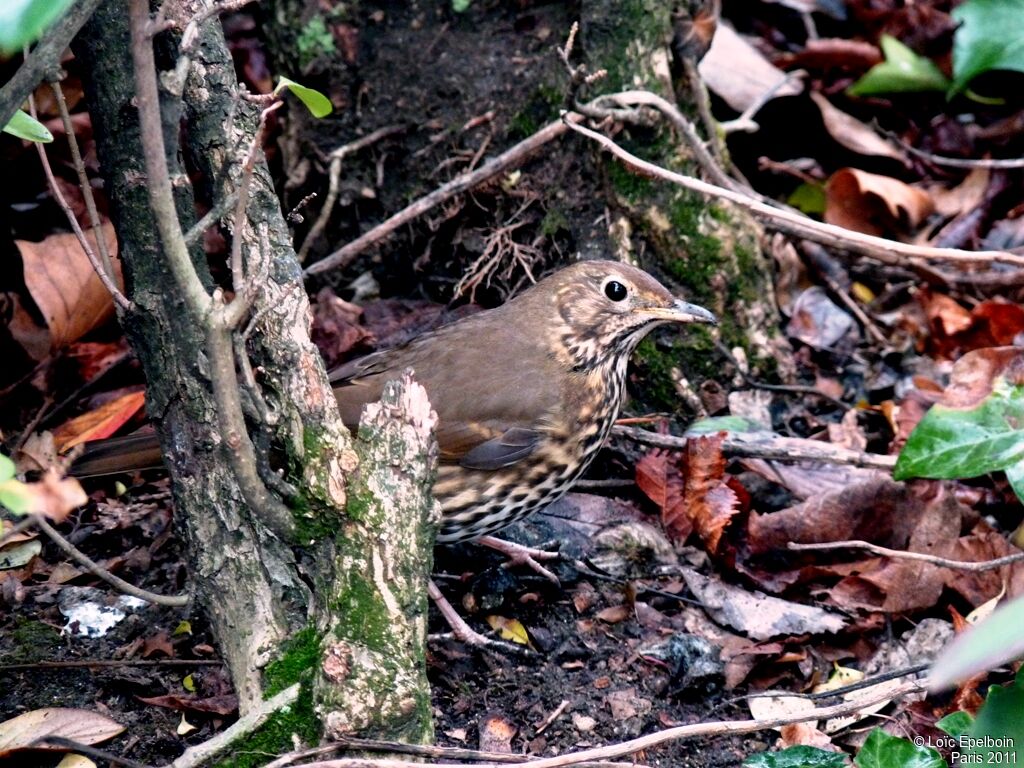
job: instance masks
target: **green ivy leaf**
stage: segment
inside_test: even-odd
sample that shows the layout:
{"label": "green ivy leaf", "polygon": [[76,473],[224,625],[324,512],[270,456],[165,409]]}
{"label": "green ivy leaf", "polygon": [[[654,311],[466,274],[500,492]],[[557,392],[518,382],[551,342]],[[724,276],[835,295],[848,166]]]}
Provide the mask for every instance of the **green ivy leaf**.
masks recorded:
{"label": "green ivy leaf", "polygon": [[472,0],[452,0],[451,4],[452,8],[455,13],[463,13],[468,10],[471,4]]}
{"label": "green ivy leaf", "polygon": [[826,207],[826,196],[824,186],[820,184],[803,182],[786,198],[788,204],[809,215],[823,215]]}
{"label": "green ivy leaf", "polygon": [[19,110],[14,114],[9,122],[2,130],[18,138],[39,143],[49,143],[53,141],[53,136],[40,122],[24,111]]}
{"label": "green ivy leaf", "polygon": [[21,51],[22,47],[37,40],[48,27],[61,16],[68,7],[72,4],[73,0],[3,0],[0,4],[0,53],[8,55]]}
{"label": "green ivy leaf", "polygon": [[870,734],[855,758],[854,763],[861,768],[949,768],[939,752],[933,748],[925,746],[919,746],[908,740],[887,734],[877,727]]}
{"label": "green ivy leaf", "polygon": [[873,67],[851,86],[847,89],[847,93],[853,96],[864,96],[882,93],[936,91],[946,91],[949,87],[949,81],[941,71],[931,60],[921,56],[895,38],[883,34],[880,44],[886,60]]}
{"label": "green ivy leaf", "polygon": [[964,711],[959,711],[947,715],[935,723],[936,727],[951,736],[958,737],[967,733],[974,720],[972,715]]}
{"label": "green ivy leaf", "polygon": [[333,112],[333,106],[328,98],[320,92],[302,85],[282,76],[273,93],[277,96],[284,88],[290,90],[307,108],[315,118],[322,118]]}
{"label": "green ivy leaf", "polygon": [[6,456],[0,454],[0,482],[4,482],[13,479],[16,473],[16,468],[14,462]]}
{"label": "green ivy leaf", "polygon": [[0,483],[0,504],[16,515],[25,515],[34,511],[33,507],[38,497],[23,483],[13,478]]}
{"label": "green ivy leaf", "polygon": [[897,480],[919,477],[938,479],[972,478],[995,471],[1012,469],[1015,479],[1018,473],[1016,467],[1024,458],[1024,407],[1024,386],[1010,386],[1004,378],[995,380],[991,393],[974,408],[966,409],[948,407],[940,403],[932,407],[911,434],[897,461],[893,474]]}
{"label": "green ivy leaf", "polygon": [[845,768],[847,763],[845,754],[804,745],[798,745],[774,752],[763,752],[751,755],[741,764],[746,768]]}
{"label": "green ivy leaf", "polygon": [[685,433],[686,438],[700,435],[715,434],[722,431],[737,433],[762,432],[770,430],[769,426],[745,417],[731,415],[704,418],[691,424]]}
{"label": "green ivy leaf", "polygon": [[1024,695],[1024,670],[1013,683],[1003,686],[994,686],[989,689],[986,699],[967,735],[978,742],[974,743],[961,742],[963,754],[971,756],[960,763],[1015,765],[1024,760]]}
{"label": "green ivy leaf", "polygon": [[961,24],[954,34],[953,57],[953,69],[954,79],[949,91],[950,96],[960,93],[975,76],[991,70],[1010,70],[1024,72],[1024,0],[967,0],[952,11],[952,17]]}

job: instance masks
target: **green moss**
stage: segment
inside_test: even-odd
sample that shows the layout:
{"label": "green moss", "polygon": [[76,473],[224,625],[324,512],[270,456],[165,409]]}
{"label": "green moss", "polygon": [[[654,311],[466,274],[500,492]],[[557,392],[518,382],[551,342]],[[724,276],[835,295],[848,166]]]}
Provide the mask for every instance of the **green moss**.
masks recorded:
{"label": "green moss", "polygon": [[50,626],[41,622],[28,620],[22,617],[16,617],[9,636],[13,646],[9,651],[7,660],[13,663],[34,663],[52,656],[60,645],[60,634]]}
{"label": "green moss", "polygon": [[545,214],[540,226],[541,233],[546,237],[551,238],[556,236],[562,232],[568,232],[570,228],[568,220],[564,214],[559,210],[555,209],[548,209]]}
{"label": "green moss", "polygon": [[300,57],[299,68],[304,69],[320,56],[333,56],[336,52],[335,42],[332,34],[328,28],[323,16],[317,14],[310,19],[303,28],[296,41],[296,46]]}
{"label": "green moss", "polygon": [[294,748],[292,735],[296,735],[307,745],[315,745],[320,739],[321,727],[314,710],[312,694],[312,676],[319,661],[321,637],[311,625],[300,631],[281,645],[279,657],[267,666],[264,672],[264,697],[269,698],[296,683],[301,683],[300,695],[294,703],[271,716],[263,726],[242,742],[229,758],[217,764],[217,768],[255,768],[266,763],[275,756]]}
{"label": "green moss", "polygon": [[655,191],[652,180],[629,171],[620,162],[614,161],[606,165],[609,180],[616,192],[628,205],[638,205],[650,200]]}
{"label": "green moss", "polygon": [[348,621],[343,622],[338,626],[345,636],[339,638],[374,649],[383,650],[387,647],[390,625],[387,611],[373,585],[358,572],[351,572],[341,576],[346,583],[339,585],[340,589],[337,599],[331,603],[331,611],[338,616],[360,617],[358,622]]}
{"label": "green moss", "polygon": [[535,133],[546,124],[555,120],[559,117],[559,111],[563,106],[563,97],[559,90],[548,85],[541,84],[535,89],[520,109],[510,120],[508,133],[510,138],[517,140],[523,139]]}

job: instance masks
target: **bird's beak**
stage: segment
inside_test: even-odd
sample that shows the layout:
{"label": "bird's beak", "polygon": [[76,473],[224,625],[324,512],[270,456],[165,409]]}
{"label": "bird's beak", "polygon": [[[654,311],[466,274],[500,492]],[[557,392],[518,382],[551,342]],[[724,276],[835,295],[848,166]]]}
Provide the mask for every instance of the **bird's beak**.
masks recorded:
{"label": "bird's beak", "polygon": [[702,307],[679,300],[677,300],[669,307],[647,307],[641,310],[645,314],[666,322],[718,324],[718,320],[714,314]]}

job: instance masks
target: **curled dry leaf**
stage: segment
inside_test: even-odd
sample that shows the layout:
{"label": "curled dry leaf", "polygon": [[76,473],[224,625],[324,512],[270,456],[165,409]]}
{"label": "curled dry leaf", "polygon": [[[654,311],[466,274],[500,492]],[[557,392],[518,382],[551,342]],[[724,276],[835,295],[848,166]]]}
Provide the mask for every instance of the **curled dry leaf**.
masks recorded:
{"label": "curled dry leaf", "polygon": [[68,708],[45,708],[27,712],[0,724],[0,757],[26,748],[47,749],[63,751],[64,747],[55,747],[35,743],[49,736],[59,737],[88,745],[95,744],[117,736],[125,730],[124,726],[104,715],[87,710]]}
{"label": "curled dry leaf", "polygon": [[810,97],[819,108],[826,130],[839,144],[852,151],[863,155],[889,157],[906,165],[907,161],[904,153],[887,140],[879,136],[872,128],[834,106],[825,96],[817,92],[811,92]]}
{"label": "curled dry leaf", "polygon": [[851,316],[833,302],[821,286],[812,286],[799,295],[793,305],[791,318],[786,330],[788,335],[816,349],[832,348],[856,327]]}
{"label": "curled dry leaf", "polygon": [[803,90],[802,85],[795,81],[786,82],[786,74],[772,64],[755,48],[727,24],[720,23],[710,48],[699,64],[700,75],[710,89],[724,100],[731,108],[741,113],[760,102],[770,93],[775,97],[797,95]]}
{"label": "curled dry leaf", "polygon": [[865,172],[857,169],[843,168],[832,174],[826,185],[826,203],[825,220],[829,223],[867,234],[881,236],[901,235],[914,230],[934,209],[934,204],[927,192],[908,185],[898,179]]}
{"label": "curled dry leaf", "polygon": [[[50,350],[69,344],[105,322],[113,315],[113,303],[109,294],[96,275],[76,236],[72,234],[56,234],[40,242],[16,241],[22,257],[25,283],[29,293],[44,318],[48,348],[43,352],[36,338],[42,329],[27,327],[12,327],[12,333],[33,357],[39,359]],[[112,256],[116,255],[116,240],[113,227],[108,221],[100,229]],[[118,284],[122,284],[119,261],[114,257],[115,279]],[[86,235],[95,249],[95,235],[91,229]]]}
{"label": "curled dry leaf", "polygon": [[144,406],[145,396],[144,390],[126,394],[111,401],[94,410],[66,422],[54,431],[54,440],[59,451],[63,453],[79,444],[108,437],[112,435]]}

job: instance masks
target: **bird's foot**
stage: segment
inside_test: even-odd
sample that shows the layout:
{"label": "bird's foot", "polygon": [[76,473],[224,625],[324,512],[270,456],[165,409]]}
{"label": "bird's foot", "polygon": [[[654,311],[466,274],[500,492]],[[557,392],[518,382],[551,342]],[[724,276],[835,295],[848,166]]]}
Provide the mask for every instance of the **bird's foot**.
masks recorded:
{"label": "bird's foot", "polygon": [[542,565],[538,560],[560,560],[562,555],[558,552],[530,547],[513,542],[491,536],[482,536],[475,542],[505,554],[509,559],[503,566],[507,568],[516,565],[524,565],[558,585],[560,585],[560,580],[552,571]]}
{"label": "bird's foot", "polygon": [[452,637],[475,648],[485,649],[518,656],[533,656],[532,652],[528,647],[509,643],[489,638],[473,630],[457,612],[451,604],[443,595],[432,579],[428,583],[428,595],[432,599],[451,629],[451,633],[432,635],[428,639],[445,639]]}

